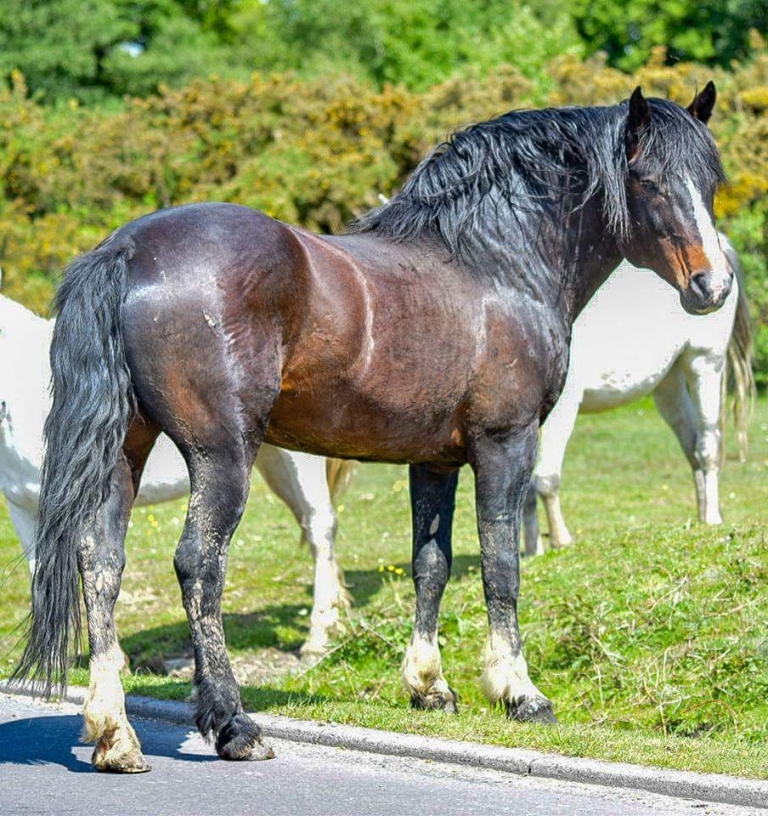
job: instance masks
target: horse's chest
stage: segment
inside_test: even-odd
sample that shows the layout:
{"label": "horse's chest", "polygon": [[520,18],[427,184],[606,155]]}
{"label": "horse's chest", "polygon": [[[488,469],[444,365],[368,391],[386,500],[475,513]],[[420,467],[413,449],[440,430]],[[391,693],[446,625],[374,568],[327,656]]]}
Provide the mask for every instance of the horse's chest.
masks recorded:
{"label": "horse's chest", "polygon": [[562,389],[568,366],[568,336],[564,327],[547,314],[535,313],[524,321],[518,316],[511,318],[503,315],[489,322],[484,351],[477,373],[472,400],[476,421],[498,427],[524,425],[534,420],[550,407]]}

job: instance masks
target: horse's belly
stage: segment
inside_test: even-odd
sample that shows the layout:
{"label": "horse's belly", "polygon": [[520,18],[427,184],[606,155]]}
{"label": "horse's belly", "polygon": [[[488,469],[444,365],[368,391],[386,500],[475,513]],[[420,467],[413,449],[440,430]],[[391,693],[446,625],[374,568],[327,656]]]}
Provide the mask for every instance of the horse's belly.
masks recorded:
{"label": "horse's belly", "polygon": [[576,336],[572,350],[571,371],[582,392],[581,412],[597,412],[626,405],[651,393],[666,375],[685,346],[683,342],[675,338],[675,342],[661,342],[649,332],[631,342],[618,342],[619,338],[606,335],[601,343],[579,344],[581,337]]}
{"label": "horse's belly", "polygon": [[333,393],[282,394],[272,411],[265,441],[281,447],[319,455],[390,462],[441,462],[461,464],[465,461],[464,439],[458,423],[458,412],[431,406],[428,401],[414,399],[410,404],[408,398],[382,399],[342,391]]}

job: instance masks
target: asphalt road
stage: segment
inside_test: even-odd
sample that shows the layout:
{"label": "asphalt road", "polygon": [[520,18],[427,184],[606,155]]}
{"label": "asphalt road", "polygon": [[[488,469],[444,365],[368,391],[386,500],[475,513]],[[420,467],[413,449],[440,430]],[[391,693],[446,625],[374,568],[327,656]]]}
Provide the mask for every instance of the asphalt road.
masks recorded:
{"label": "asphalt road", "polygon": [[455,766],[272,740],[278,758],[261,763],[227,763],[219,759],[197,734],[186,728],[148,720],[133,721],[153,771],[145,775],[127,776],[95,773],[89,763],[91,747],[77,743],[82,721],[77,708],[70,704],[46,704],[0,693],[0,814],[50,814],[192,816],[212,814],[266,816],[395,816],[454,816],[508,814],[559,816],[658,816],[662,814],[711,814],[715,816],[741,816],[762,811],[681,800],[650,794],[516,776],[496,771],[479,771]]}

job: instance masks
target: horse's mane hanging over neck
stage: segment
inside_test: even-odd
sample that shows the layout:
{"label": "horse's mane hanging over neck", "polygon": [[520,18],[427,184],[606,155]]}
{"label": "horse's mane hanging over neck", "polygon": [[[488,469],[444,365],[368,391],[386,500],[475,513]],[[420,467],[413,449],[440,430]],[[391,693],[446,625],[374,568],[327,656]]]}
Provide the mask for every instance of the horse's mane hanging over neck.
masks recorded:
{"label": "horse's mane hanging over neck", "polygon": [[[625,143],[627,102],[612,107],[566,108],[511,112],[454,134],[450,139],[437,147],[413,172],[398,195],[382,207],[367,213],[350,227],[353,233],[370,232],[404,242],[426,234],[438,235],[456,256],[475,234],[488,227],[488,218],[495,218],[497,223],[510,212],[517,222],[561,214],[565,197],[573,210],[600,194],[607,227],[617,236],[631,232],[626,196],[628,166]],[[640,152],[649,172],[671,172],[687,175],[696,180],[720,181],[724,176],[717,151],[709,130],[678,105],[663,100],[651,99],[652,121],[640,136]],[[573,200],[578,189],[580,200]]]}

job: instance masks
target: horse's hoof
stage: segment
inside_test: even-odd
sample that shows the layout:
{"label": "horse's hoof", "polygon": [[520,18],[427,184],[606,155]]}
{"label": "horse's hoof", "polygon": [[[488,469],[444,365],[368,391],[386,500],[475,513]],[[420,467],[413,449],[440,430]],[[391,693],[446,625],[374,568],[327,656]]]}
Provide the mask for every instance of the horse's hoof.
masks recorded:
{"label": "horse's hoof", "polygon": [[437,691],[429,692],[425,695],[415,694],[411,694],[411,707],[417,710],[437,710],[452,714],[458,714],[457,695],[451,688],[446,691]]}
{"label": "horse's hoof", "polygon": [[306,650],[302,649],[299,654],[299,658],[302,669],[308,669],[313,667],[320,663],[326,654],[326,650],[319,651],[314,649]]}
{"label": "horse's hoof", "polygon": [[536,697],[523,697],[514,701],[506,701],[505,704],[508,719],[521,722],[544,723],[557,723],[552,704],[546,697],[534,696]]}
{"label": "horse's hoof", "polygon": [[125,773],[136,774],[149,772],[152,768],[138,749],[131,749],[127,754],[117,755],[101,740],[94,750],[92,757],[92,764],[97,771],[111,773]]}
{"label": "horse's hoof", "polygon": [[232,718],[219,732],[216,741],[216,750],[218,755],[225,760],[238,761],[258,761],[272,759],[275,755],[272,747],[262,742],[260,728],[246,715],[242,713]]}
{"label": "horse's hoof", "polygon": [[299,652],[299,656],[302,666],[307,667],[311,667],[317,664],[327,655],[329,650],[328,645],[329,642],[327,637],[323,638],[309,639],[302,645]]}

